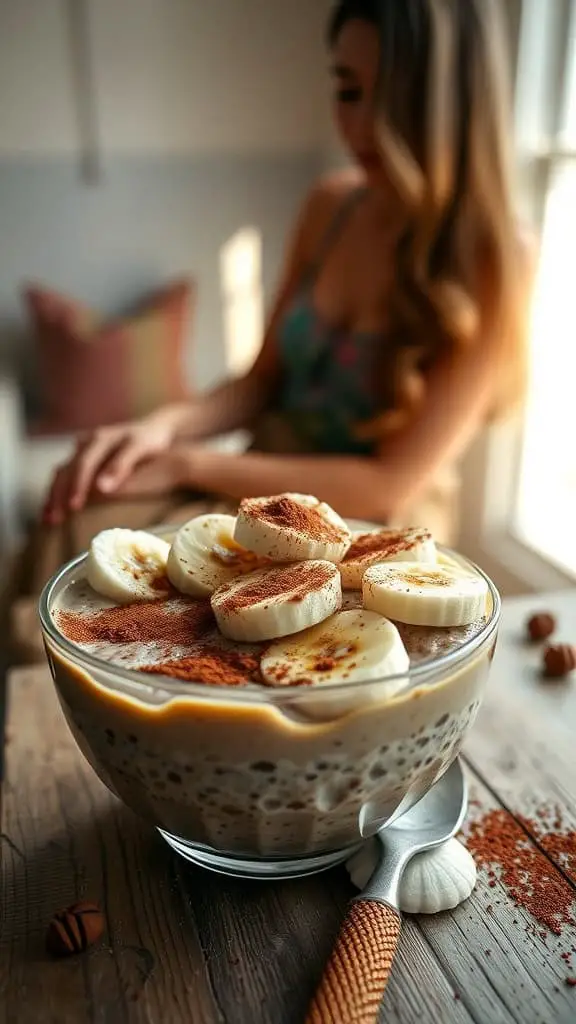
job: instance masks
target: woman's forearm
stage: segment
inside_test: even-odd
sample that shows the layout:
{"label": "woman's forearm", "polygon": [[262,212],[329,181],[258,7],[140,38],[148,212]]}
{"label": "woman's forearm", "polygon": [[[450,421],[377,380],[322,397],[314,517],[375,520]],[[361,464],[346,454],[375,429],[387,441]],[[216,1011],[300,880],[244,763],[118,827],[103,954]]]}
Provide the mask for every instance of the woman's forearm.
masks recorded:
{"label": "woman's forearm", "polygon": [[185,483],[196,488],[222,494],[235,499],[276,494],[288,491],[312,494],[329,503],[342,515],[385,522],[390,514],[386,504],[381,468],[376,460],[353,457],[325,456],[288,456],[251,453],[236,456],[194,448],[189,456]]}
{"label": "woman's forearm", "polygon": [[188,400],[166,406],[158,410],[149,417],[150,421],[160,421],[168,426],[174,440],[201,440],[246,427],[267,404],[270,391],[270,383],[261,375],[251,373],[244,377],[225,381],[208,391],[192,397]]}

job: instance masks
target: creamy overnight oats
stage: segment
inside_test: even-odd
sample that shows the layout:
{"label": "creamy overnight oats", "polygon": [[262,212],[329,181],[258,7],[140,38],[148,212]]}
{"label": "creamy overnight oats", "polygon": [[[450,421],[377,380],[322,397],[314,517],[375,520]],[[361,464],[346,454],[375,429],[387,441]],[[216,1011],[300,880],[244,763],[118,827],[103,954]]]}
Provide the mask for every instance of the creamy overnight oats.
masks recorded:
{"label": "creamy overnight oats", "polygon": [[68,566],[47,586],[40,605],[47,653],[62,706],[80,748],[105,783],[128,806],[159,829],[170,844],[187,858],[232,874],[263,875],[304,874],[344,859],[355,846],[419,799],[453,761],[478,710],[496,638],[500,603],[495,589],[479,570],[456,556],[438,550],[427,530],[375,530],[355,535],[331,508],[306,495],[242,501],[237,518],[217,514],[197,517],[171,537],[124,530],[105,531],[93,540],[89,553]]}

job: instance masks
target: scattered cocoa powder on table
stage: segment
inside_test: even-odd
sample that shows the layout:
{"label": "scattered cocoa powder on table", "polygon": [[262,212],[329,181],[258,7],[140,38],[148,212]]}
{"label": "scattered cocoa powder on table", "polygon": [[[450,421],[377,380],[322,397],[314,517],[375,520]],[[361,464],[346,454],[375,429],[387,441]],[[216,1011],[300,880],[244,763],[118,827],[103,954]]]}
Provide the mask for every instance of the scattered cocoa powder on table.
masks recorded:
{"label": "scattered cocoa powder on table", "polygon": [[[501,809],[492,810],[468,826],[465,842],[480,868],[484,868],[488,875],[488,884],[493,889],[500,880],[517,907],[523,908],[533,919],[534,925],[526,928],[527,932],[538,935],[543,942],[550,934],[561,937],[567,929],[576,928],[576,894],[570,882],[576,880],[576,832],[563,826],[561,812],[558,808],[543,807],[536,812],[535,819],[524,817],[514,818],[508,811]],[[570,963],[574,947],[561,956],[566,964]],[[547,852],[555,864],[551,864],[543,850]],[[554,865],[559,864],[564,875]]]}
{"label": "scattered cocoa powder on table", "polygon": [[556,863],[560,864],[563,870],[573,883],[576,884],[576,831],[569,830],[564,826],[562,818],[562,809],[557,806],[542,807],[536,812],[534,821],[521,817],[520,821],[536,833],[539,842],[542,847]]}

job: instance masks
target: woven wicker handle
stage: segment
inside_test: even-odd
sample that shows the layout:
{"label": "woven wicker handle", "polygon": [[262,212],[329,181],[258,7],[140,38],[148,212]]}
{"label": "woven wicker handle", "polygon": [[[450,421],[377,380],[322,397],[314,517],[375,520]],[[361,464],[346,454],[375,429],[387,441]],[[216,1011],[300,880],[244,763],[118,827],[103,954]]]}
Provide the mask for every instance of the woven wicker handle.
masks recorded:
{"label": "woven wicker handle", "polygon": [[359,900],[352,904],[342,927],[335,946],[307,1015],[305,1024],[376,1024],[382,999],[389,977],[399,937],[401,924],[399,915],[389,906],[371,900]]}

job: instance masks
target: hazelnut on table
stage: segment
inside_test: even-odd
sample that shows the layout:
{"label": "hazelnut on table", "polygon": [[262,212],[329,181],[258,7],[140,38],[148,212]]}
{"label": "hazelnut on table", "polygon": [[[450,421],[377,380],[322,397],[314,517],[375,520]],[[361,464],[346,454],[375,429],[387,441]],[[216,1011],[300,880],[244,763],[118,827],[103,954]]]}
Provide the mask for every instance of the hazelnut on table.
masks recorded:
{"label": "hazelnut on table", "polygon": [[104,930],[104,917],[98,905],[91,901],[83,901],[74,904],[55,914],[49,923],[46,935],[46,948],[52,955],[60,957],[73,955],[82,952],[99,940]]}
{"label": "hazelnut on table", "polygon": [[556,621],[554,616],[548,612],[540,612],[532,615],[527,621],[526,627],[529,638],[533,641],[545,640],[553,634],[556,628]]}
{"label": "hazelnut on table", "polygon": [[570,674],[576,667],[576,647],[569,644],[560,644],[558,645],[551,645],[546,648],[543,655],[544,673],[548,678],[562,678]]}

